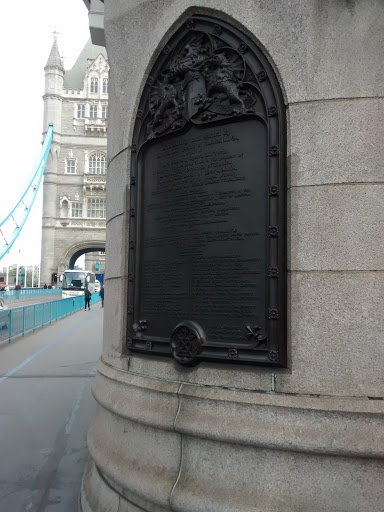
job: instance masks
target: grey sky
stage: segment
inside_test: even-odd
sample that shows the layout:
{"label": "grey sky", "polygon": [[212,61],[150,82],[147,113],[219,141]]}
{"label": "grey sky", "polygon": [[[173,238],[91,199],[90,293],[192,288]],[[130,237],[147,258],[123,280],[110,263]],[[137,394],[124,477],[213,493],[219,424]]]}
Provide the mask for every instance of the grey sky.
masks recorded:
{"label": "grey sky", "polygon": [[[57,37],[60,52],[63,56],[66,70],[70,68],[89,37],[88,20],[88,12],[82,0],[38,0],[34,2],[27,0],[21,0],[17,2],[5,2],[2,6],[2,29],[0,37],[2,49],[2,79],[0,85],[3,119],[1,126],[0,140],[2,157],[0,215],[2,219],[9,212],[22,191],[37,159],[41,148],[43,115],[44,69],[53,41],[53,30],[59,32]],[[39,263],[40,258],[42,196],[42,185],[32,210],[22,232],[9,254],[0,263],[0,267],[15,262],[20,249],[21,264]]]}

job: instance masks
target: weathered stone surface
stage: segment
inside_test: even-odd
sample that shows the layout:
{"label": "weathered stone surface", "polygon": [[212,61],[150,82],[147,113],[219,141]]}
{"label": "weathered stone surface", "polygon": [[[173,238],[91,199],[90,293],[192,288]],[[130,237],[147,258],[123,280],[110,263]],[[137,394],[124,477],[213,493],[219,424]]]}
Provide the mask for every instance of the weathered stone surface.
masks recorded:
{"label": "weathered stone surface", "polygon": [[126,150],[116,156],[108,165],[108,187],[106,195],[106,208],[107,218],[109,219],[125,213],[127,208],[127,195],[129,198],[129,176],[127,170],[127,163],[128,151]]}
{"label": "weathered stone surface", "polygon": [[111,254],[110,258],[107,257],[105,278],[109,279],[114,278],[120,278],[126,274],[127,262],[128,230],[125,215],[121,214],[107,221],[108,229],[106,239],[106,255]]}
{"label": "weathered stone surface", "polygon": [[[101,406],[89,433],[90,453],[109,489],[121,496],[120,507],[131,512],[130,503],[148,512],[287,512],[383,512],[383,404],[384,326],[382,313],[384,277],[381,225],[383,221],[382,139],[379,130],[384,89],[382,55],[384,6],[380,0],[352,2],[296,1],[287,5],[282,2],[207,0],[198,5],[192,0],[118,1],[106,3],[106,36],[111,72],[110,92],[109,159],[130,146],[139,98],[151,68],[166,41],[189,16],[198,12],[219,17],[257,37],[272,59],[280,76],[288,108],[288,154],[292,151],[288,214],[289,249],[288,318],[289,367],[281,370],[205,363],[193,368],[183,369],[170,359],[127,354],[125,350],[127,271],[121,252],[126,252],[122,205],[111,206],[111,230],[107,266],[113,257],[107,280],[103,359],[93,391]],[[124,182],[123,166],[116,157],[120,175],[110,190]],[[101,512],[107,505],[102,501],[92,504],[91,512]],[[125,153],[129,173],[130,150]]]}
{"label": "weathered stone surface", "polygon": [[123,299],[119,300],[113,300],[108,298],[126,297],[127,293],[127,288],[128,282],[126,278],[120,278],[118,279],[107,279],[105,282],[104,322],[103,333],[103,349],[102,356],[104,361],[108,364],[121,368],[128,369],[128,363],[125,345],[126,321],[126,307]]}
{"label": "weathered stone surface", "polygon": [[144,509],[138,507],[129,502],[123,498],[120,498],[120,500],[118,512],[143,512]]}
{"label": "weathered stone surface", "polygon": [[88,434],[88,446],[93,460],[106,479],[111,487],[127,489],[133,502],[142,499],[147,500],[158,507],[168,510],[169,496],[177,477],[180,463],[181,451],[180,435],[174,432],[169,432],[156,428],[152,428],[116,415],[100,406]]}
{"label": "weathered stone surface", "polygon": [[[89,434],[90,452],[103,478],[103,485],[94,491],[93,483],[98,477],[87,470],[84,477],[82,499],[93,503],[89,510],[100,512],[109,509],[103,508],[115,503],[115,494],[125,498],[124,507],[137,506],[150,512],[211,510],[215,511],[276,511],[280,502],[288,509],[306,510],[305,504],[319,501],[316,510],[349,511],[371,510],[380,512],[380,500],[383,496],[379,483],[384,471],[380,458],[384,458],[384,444],[382,424],[384,413],[384,402],[365,399],[324,398],[248,392],[191,385],[183,385],[140,377],[99,364],[99,373],[94,386],[94,395],[101,406]],[[280,490],[270,488],[271,477]]]}
{"label": "weathered stone surface", "polygon": [[247,447],[234,444],[225,444],[212,440],[183,436],[183,458],[179,480],[172,493],[171,500],[172,510],[176,512],[198,512],[205,510],[216,512],[266,512],[305,511],[360,512],[364,511],[381,512],[384,495],[382,485],[384,474],[384,466],[381,461],[369,459],[353,459],[346,457],[333,457]]}
{"label": "weathered stone surface", "polygon": [[144,505],[143,500],[138,499],[141,505],[146,507],[146,509],[137,506],[123,498],[123,490],[119,489],[120,493],[116,492],[116,489],[111,487],[105,477],[100,474],[100,472],[92,460],[90,459],[85,470],[84,479],[81,492],[79,512],[93,512],[97,510],[104,512],[142,512],[145,510],[152,512],[165,512],[169,510],[162,507]]}
{"label": "weathered stone surface", "polygon": [[289,108],[290,143],[290,186],[315,185],[333,183],[357,183],[368,182],[376,183],[384,181],[383,165],[384,155],[384,133],[381,128],[384,124],[384,98],[352,98],[348,99],[292,104]]}
{"label": "weathered stone surface", "polygon": [[179,407],[178,392],[181,385],[175,382],[171,382],[155,379],[149,379],[112,368],[100,362],[98,366],[98,374],[94,382],[92,390],[95,398],[101,406],[116,415],[149,426],[169,430],[174,430],[174,421]]}
{"label": "weathered stone surface", "polygon": [[290,371],[277,371],[276,376],[276,391],[285,393],[319,394],[345,396],[365,396],[380,397],[384,396],[384,347],[382,341],[384,337],[384,324],[382,311],[384,284],[384,272],[294,272],[291,276],[290,323],[290,350],[291,356]]}
{"label": "weathered stone surface", "polygon": [[136,354],[130,360],[130,371],[151,377],[164,378],[174,381],[195,384],[214,386],[220,386],[243,389],[248,389],[262,391],[269,391],[271,388],[271,370],[267,368],[259,368],[257,369],[253,366],[245,366],[238,372],[238,366],[228,364],[210,363],[201,363],[197,367],[189,368],[184,368],[173,359],[147,357]]}
{"label": "weathered stone surface", "polygon": [[383,235],[384,217],[384,183],[380,184],[338,185],[293,188],[290,192],[290,228],[291,244],[290,265],[292,270],[351,270],[355,271],[376,270],[384,271],[384,239]]}
{"label": "weathered stone surface", "polygon": [[255,34],[257,38],[268,51],[278,70],[289,103],[320,99],[368,97],[384,97],[383,70],[384,65],[378,48],[382,48],[384,35],[378,20],[384,13],[384,4],[379,0],[365,0],[351,4],[339,2],[300,1],[290,5],[289,9],[281,2],[264,3],[244,0],[240,7],[230,0],[205,0],[199,4],[192,0],[158,0],[146,1],[115,2],[105,10],[106,43],[111,70],[110,101],[110,115],[116,122],[109,124],[109,157],[113,156],[128,146],[138,99],[150,68],[157,56],[161,43],[173,33],[174,29],[194,13],[210,13],[243,27],[248,33]]}
{"label": "weathered stone surface", "polygon": [[85,470],[81,489],[80,502],[80,512],[92,512],[96,510],[102,510],[105,512],[116,512],[119,507],[119,495],[110,488],[100,476],[92,459],[89,459]]}
{"label": "weathered stone surface", "polygon": [[384,402],[365,399],[349,400],[342,398],[316,398],[307,396],[285,396],[273,393],[265,394],[197,386],[183,385],[179,391],[180,405],[174,428],[179,432],[199,438],[207,438],[222,442],[262,447],[272,449],[344,456],[384,457],[384,431],[380,426],[384,418]]}

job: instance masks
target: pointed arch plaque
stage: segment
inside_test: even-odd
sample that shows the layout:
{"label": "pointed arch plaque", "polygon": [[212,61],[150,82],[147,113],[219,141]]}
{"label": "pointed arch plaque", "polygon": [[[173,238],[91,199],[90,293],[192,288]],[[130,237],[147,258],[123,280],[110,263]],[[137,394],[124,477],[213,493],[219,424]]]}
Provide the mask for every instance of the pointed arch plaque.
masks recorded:
{"label": "pointed arch plaque", "polygon": [[278,81],[268,60],[260,48],[240,31],[221,21],[197,15],[186,22],[164,47],[147,80],[138,109],[131,150],[132,160],[129,233],[128,350],[173,357],[181,364],[190,365],[205,360],[277,366],[286,366],[286,236],[285,109]]}

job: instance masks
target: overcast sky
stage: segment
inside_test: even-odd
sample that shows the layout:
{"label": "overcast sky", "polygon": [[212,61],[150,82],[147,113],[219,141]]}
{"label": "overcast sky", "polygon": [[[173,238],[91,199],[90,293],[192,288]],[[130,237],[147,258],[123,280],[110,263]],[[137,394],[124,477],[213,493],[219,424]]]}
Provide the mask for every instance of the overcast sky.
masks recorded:
{"label": "overcast sky", "polygon": [[[0,80],[0,93],[2,101],[2,121],[0,129],[0,140],[2,157],[0,205],[0,219],[8,214],[23,191],[41,150],[43,118],[44,69],[53,41],[53,30],[60,32],[57,36],[59,50],[63,57],[65,69],[70,69],[89,37],[88,12],[82,0],[19,0],[2,2],[0,39],[2,51],[2,80]],[[42,184],[31,212],[21,234],[8,255],[0,261],[0,267],[16,262],[20,250],[20,264],[37,264],[40,260],[41,235],[42,195]]]}

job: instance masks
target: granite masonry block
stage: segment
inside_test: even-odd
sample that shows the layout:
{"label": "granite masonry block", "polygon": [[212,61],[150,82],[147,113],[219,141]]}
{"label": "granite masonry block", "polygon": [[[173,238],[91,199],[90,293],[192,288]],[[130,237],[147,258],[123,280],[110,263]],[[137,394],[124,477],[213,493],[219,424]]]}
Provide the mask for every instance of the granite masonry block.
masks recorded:
{"label": "granite masonry block", "polygon": [[175,428],[178,432],[200,438],[209,438],[216,441],[280,450],[343,456],[384,457],[384,431],[381,427],[384,417],[384,404],[382,400],[356,399],[348,399],[337,397],[327,397],[295,395],[285,395],[277,393],[258,393],[240,390],[187,385],[183,384],[179,392],[180,407],[175,422]]}
{"label": "granite masonry block", "polygon": [[384,397],[384,346],[382,342],[384,338],[384,318],[383,314],[384,292],[384,272],[293,272],[291,276],[291,327],[289,343],[291,355],[290,372],[277,370],[276,375],[276,391],[283,393],[295,393],[339,396]]}
{"label": "granite masonry block", "polygon": [[106,278],[120,278],[127,275],[128,237],[128,233],[127,224],[125,218],[125,214],[121,214],[107,221],[106,238],[106,272],[105,274]]}
{"label": "granite masonry block", "polygon": [[384,238],[383,234],[384,218],[384,183],[376,184],[336,185],[292,188],[290,196],[290,253],[291,269],[300,271],[319,270],[352,270],[356,271],[375,270],[384,270]]}
{"label": "granite masonry block", "polygon": [[92,459],[89,459],[85,469],[81,490],[80,503],[79,512],[93,512],[96,510],[101,510],[113,512],[118,510],[120,498],[118,494],[106,484],[100,475]]}
{"label": "granite masonry block", "polygon": [[[159,506],[167,508],[171,491],[177,477],[180,463],[181,449],[180,434],[149,427],[139,423],[130,421],[99,407],[96,416],[88,434],[88,444],[91,455],[96,465],[112,487],[117,486],[132,492],[137,496],[146,499]],[[108,431],[108,436],[104,435]]]}
{"label": "granite masonry block", "polygon": [[289,107],[290,151],[290,186],[296,186],[341,183],[384,182],[383,162],[384,158],[384,132],[381,128],[384,124],[384,98],[369,98],[355,99],[347,100],[321,101],[294,104]]}
{"label": "granite masonry block", "polygon": [[172,431],[174,427],[174,420],[177,414],[179,403],[177,392],[181,388],[179,383],[156,379],[150,379],[127,372],[113,368],[100,361],[97,368],[98,373],[93,385],[93,395],[100,405],[115,414],[133,421],[146,425]]}
{"label": "granite masonry block", "polygon": [[[128,364],[125,343],[127,315],[126,311],[127,279],[106,279],[105,284],[104,322],[103,337],[103,350],[102,355],[103,359],[106,363],[119,368],[123,368],[127,369]],[[109,297],[114,297],[114,300],[109,300]]]}
{"label": "granite masonry block", "polygon": [[127,149],[114,158],[109,162],[107,176],[106,208],[106,214],[107,220],[109,220],[116,216],[124,214],[127,208],[127,202],[129,199],[129,176],[127,168]]}
{"label": "granite masonry block", "polygon": [[135,353],[130,354],[129,370],[144,376],[160,378],[180,382],[210,386],[217,386],[264,391],[270,391],[272,384],[272,374],[271,369],[244,365],[238,372],[238,366],[231,364],[211,363],[203,362],[193,368],[183,367],[172,358],[155,356],[148,357]]}
{"label": "granite masonry block", "polygon": [[[123,148],[131,130],[129,117],[135,111],[137,98],[159,50],[159,45],[163,45],[178,26],[192,13],[211,14],[230,22],[250,34],[255,34],[271,57],[279,71],[286,94],[288,103],[320,99],[377,96],[384,96],[384,85],[381,79],[384,73],[383,62],[376,49],[383,45],[384,34],[377,27],[377,17],[384,15],[384,6],[380,0],[363,0],[351,6],[344,2],[328,2],[324,4],[316,0],[301,0],[290,4],[289,9],[282,2],[270,2],[267,7],[261,2],[243,0],[241,7],[229,0],[207,0],[199,2],[192,0],[158,0],[143,2],[114,2],[113,7],[106,5],[105,10],[106,41],[112,71],[119,69],[119,76],[113,76],[114,94],[117,98],[115,106],[123,122],[113,126],[113,143],[111,155]],[[366,80],[366,75],[377,79]]]}
{"label": "granite masonry block", "polygon": [[173,512],[268,512],[305,511],[360,512],[364,511],[382,512],[384,494],[382,484],[384,476],[384,465],[378,460],[312,455],[306,453],[259,449],[187,436],[183,436],[183,455],[180,476],[170,498]]}

